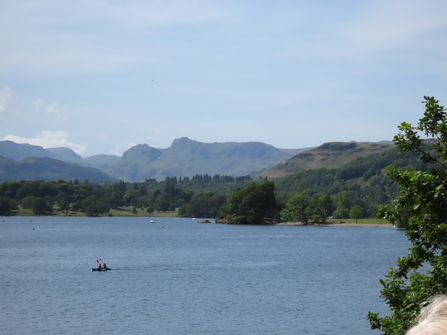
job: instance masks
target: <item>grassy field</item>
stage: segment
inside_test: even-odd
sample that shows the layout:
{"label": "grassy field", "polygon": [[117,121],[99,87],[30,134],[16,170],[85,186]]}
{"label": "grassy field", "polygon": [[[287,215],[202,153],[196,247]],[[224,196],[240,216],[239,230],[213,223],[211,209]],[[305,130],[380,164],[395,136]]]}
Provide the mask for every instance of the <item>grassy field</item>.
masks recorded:
{"label": "grassy field", "polygon": [[387,220],[371,218],[365,218],[363,219],[358,219],[357,222],[356,221],[355,219],[332,219],[327,221],[328,223],[358,223],[375,224],[387,224],[391,223],[387,221]]}
{"label": "grassy field", "polygon": [[160,212],[155,211],[152,213],[148,213],[144,210],[140,209],[137,209],[137,213],[132,213],[132,209],[129,207],[123,207],[125,208],[115,209],[111,209],[110,212],[112,216],[125,217],[177,217],[178,215],[177,209],[176,211],[172,211]]}

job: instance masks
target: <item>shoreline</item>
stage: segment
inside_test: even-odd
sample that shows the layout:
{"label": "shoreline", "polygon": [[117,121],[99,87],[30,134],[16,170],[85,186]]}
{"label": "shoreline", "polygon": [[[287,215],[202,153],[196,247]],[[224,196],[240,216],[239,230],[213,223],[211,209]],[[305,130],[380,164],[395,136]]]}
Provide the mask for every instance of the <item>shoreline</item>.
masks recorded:
{"label": "shoreline", "polygon": [[[358,227],[389,227],[393,228],[394,227],[392,224],[386,223],[361,223],[363,222],[355,223],[351,223],[347,222],[345,223],[320,223],[315,224],[311,223],[307,225],[310,226],[322,226],[326,227],[335,226]],[[279,223],[276,225],[291,226],[304,226],[304,224],[300,222],[286,222],[284,223]]]}

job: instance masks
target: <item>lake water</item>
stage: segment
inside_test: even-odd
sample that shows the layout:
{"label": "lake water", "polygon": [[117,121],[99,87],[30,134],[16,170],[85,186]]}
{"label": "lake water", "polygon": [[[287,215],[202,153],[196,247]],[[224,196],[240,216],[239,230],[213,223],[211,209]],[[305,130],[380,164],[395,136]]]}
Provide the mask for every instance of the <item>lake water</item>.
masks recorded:
{"label": "lake water", "polygon": [[[156,218],[154,224],[147,218],[90,218],[2,217],[0,223],[0,326],[2,334],[224,334],[340,334],[376,334],[365,319],[368,311],[387,313],[387,306],[379,297],[379,281],[395,263],[397,257],[406,255],[409,244],[403,231],[387,227],[311,227],[289,226],[239,226],[198,223],[190,219],[172,218]],[[105,272],[91,272],[100,257],[114,270]]]}

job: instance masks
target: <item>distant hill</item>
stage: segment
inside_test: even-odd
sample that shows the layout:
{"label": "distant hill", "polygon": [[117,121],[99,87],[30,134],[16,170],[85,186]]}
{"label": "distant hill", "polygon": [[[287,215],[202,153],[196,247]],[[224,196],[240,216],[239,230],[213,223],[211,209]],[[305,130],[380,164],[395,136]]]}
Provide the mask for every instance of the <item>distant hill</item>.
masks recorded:
{"label": "distant hill", "polygon": [[83,166],[90,166],[102,170],[116,163],[120,160],[120,157],[112,155],[97,155],[86,158],[83,158],[72,150],[71,149],[62,147],[58,148],[50,148],[44,149],[44,147],[27,144],[20,144],[10,141],[0,141],[0,155],[9,158],[16,160],[20,160],[31,157],[45,157],[59,160],[64,162],[77,164]]}
{"label": "distant hill", "polygon": [[93,182],[108,181],[114,180],[114,178],[104,173],[97,169],[90,167],[83,167],[79,165],[60,161],[55,159],[44,157],[37,157],[25,158],[18,161],[0,156],[0,182],[8,181],[31,180],[43,180],[48,181],[59,180],[61,179],[67,181],[77,179],[80,181],[88,180]]}
{"label": "distant hill", "polygon": [[0,141],[0,155],[9,158],[16,160],[21,160],[28,157],[46,157],[56,159],[58,159],[58,154],[45,149],[40,146],[36,146],[28,144],[20,144],[10,141]]}
{"label": "distant hill", "polygon": [[142,181],[149,178],[163,179],[167,176],[189,177],[199,174],[215,175],[216,174],[238,176],[259,173],[290,157],[291,155],[270,145],[259,142],[238,143],[234,142],[218,143],[204,143],[184,138],[175,139],[168,149],[156,149],[145,144],[132,147],[124,153],[122,159],[116,164],[104,170],[108,173],[118,179],[130,181]]}
{"label": "distant hill", "polygon": [[262,175],[269,178],[279,178],[305,170],[323,168],[337,168],[342,166],[350,161],[359,157],[364,157],[372,154],[384,152],[393,148],[394,144],[387,142],[374,143],[370,142],[328,142],[316,148],[301,152],[293,157],[278,164]]}

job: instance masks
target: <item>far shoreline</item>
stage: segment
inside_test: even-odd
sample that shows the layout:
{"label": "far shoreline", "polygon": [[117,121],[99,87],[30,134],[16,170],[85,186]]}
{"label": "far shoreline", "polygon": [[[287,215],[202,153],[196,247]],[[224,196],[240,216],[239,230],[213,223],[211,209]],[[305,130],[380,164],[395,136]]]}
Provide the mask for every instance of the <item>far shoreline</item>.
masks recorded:
{"label": "far shoreline", "polygon": [[[396,227],[392,224],[388,223],[361,223],[363,222],[356,223],[352,223],[348,222],[342,223],[339,222],[335,223],[331,222],[328,222],[324,223],[309,223],[306,225],[311,226],[323,226],[327,227],[334,226],[357,227],[392,227],[390,228]],[[301,222],[282,222],[284,223],[279,223],[275,225],[290,226],[303,226],[305,225]]]}

